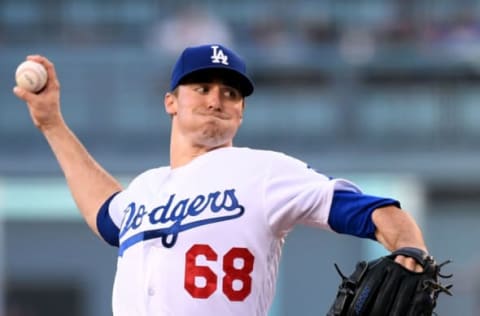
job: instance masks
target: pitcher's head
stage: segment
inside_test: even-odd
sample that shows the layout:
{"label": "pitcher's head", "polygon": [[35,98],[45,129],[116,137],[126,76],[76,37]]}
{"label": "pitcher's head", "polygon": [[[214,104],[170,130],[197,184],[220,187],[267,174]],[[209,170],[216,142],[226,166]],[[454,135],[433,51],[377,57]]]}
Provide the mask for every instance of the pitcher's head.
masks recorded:
{"label": "pitcher's head", "polygon": [[221,78],[226,85],[230,85],[240,91],[243,97],[247,97],[253,93],[254,85],[247,73],[245,63],[240,56],[228,48],[219,44],[200,45],[199,46],[189,47],[184,50],[176,62],[171,75],[170,90],[173,91],[181,84],[185,82],[195,82],[193,81],[203,82],[212,78],[210,77]]}

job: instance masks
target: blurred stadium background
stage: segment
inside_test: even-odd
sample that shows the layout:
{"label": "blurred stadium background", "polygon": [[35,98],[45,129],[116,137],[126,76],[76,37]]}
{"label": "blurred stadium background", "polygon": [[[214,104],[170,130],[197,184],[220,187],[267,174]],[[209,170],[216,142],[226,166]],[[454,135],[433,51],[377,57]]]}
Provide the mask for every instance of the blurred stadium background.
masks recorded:
{"label": "blurred stadium background", "polygon": [[[0,225],[0,316],[91,316],[111,314],[110,302],[116,252],[92,235],[77,214],[59,169],[44,139],[32,125],[25,106],[12,95],[15,67],[30,53],[44,54],[54,61],[61,81],[64,116],[93,155],[111,172],[126,182],[139,171],[168,163],[169,119],[163,110],[163,100],[173,59],[179,48],[190,43],[220,41],[235,47],[248,62],[250,72],[257,85],[255,94],[247,100],[245,120],[236,145],[280,150],[303,159],[319,171],[335,177],[344,176],[353,179],[369,193],[395,195],[418,218],[431,251],[439,260],[454,259],[446,269],[454,273],[455,297],[440,297],[438,315],[480,315],[480,212],[480,2],[471,0],[311,0],[219,1],[87,0],[0,0]],[[288,237],[282,263],[278,293],[271,315],[324,315],[333,299],[339,279],[333,267],[335,261],[348,272],[357,260],[383,253],[371,243],[301,227]]]}

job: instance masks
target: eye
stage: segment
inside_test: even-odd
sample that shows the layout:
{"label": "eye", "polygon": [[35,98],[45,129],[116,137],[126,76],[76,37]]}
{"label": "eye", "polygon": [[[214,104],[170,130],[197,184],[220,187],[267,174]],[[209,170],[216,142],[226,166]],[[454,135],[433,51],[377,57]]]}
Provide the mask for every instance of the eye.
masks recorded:
{"label": "eye", "polygon": [[224,92],[224,95],[229,98],[232,99],[236,99],[240,98],[240,92],[237,90],[233,88],[226,88]]}
{"label": "eye", "polygon": [[204,85],[199,85],[194,87],[194,90],[199,93],[202,94],[208,93],[209,89],[208,86]]}

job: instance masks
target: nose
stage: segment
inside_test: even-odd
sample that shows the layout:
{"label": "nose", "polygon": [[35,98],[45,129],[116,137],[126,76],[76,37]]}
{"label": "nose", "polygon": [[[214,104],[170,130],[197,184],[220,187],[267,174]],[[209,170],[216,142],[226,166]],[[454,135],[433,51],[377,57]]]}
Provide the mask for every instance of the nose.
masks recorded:
{"label": "nose", "polygon": [[211,87],[208,98],[208,108],[212,110],[220,110],[222,107],[222,96],[220,86],[216,85],[215,85]]}

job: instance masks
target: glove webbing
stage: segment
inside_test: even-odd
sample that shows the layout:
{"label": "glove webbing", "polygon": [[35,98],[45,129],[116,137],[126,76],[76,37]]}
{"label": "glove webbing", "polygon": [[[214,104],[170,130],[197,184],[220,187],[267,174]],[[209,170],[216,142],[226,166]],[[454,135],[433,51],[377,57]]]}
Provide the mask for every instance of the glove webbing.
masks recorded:
{"label": "glove webbing", "polygon": [[344,306],[348,305],[353,297],[358,283],[363,277],[368,268],[368,264],[366,261],[362,261],[358,263],[354,273],[350,277],[346,277],[341,271],[336,262],[334,265],[338,273],[342,277],[342,282],[339,287],[337,298],[333,307],[326,316],[340,316]]}

